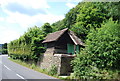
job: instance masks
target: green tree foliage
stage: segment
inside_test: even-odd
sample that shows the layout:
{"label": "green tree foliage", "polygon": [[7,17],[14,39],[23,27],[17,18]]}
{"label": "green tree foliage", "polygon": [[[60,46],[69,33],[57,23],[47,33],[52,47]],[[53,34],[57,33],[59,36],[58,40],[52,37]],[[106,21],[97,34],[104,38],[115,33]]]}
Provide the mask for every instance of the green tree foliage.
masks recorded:
{"label": "green tree foliage", "polygon": [[[77,33],[78,36],[84,39],[85,39],[85,38],[89,32],[91,30],[89,29],[94,29],[102,27],[101,26],[101,24],[105,18],[105,14],[107,14],[105,12],[103,13],[102,14],[103,10],[102,12],[103,8],[102,10],[101,7],[97,7],[98,5],[96,5],[96,3],[85,3],[81,5],[80,6],[80,7],[78,11],[79,13],[77,16],[76,23],[73,25],[72,30]],[[99,5],[100,6],[102,5]]]}
{"label": "green tree foliage", "polygon": [[81,2],[74,8],[73,8],[66,14],[64,19],[55,23],[52,24],[53,30],[56,31],[66,28],[68,28],[76,33],[78,37],[81,37],[79,38],[83,39],[83,41],[87,39],[86,37],[91,30],[92,29],[100,28],[101,27],[101,23],[105,22],[107,20],[112,17],[114,21],[119,20],[120,20],[120,2],[108,2],[104,3],[100,2]]}
{"label": "green tree foliage", "polygon": [[114,21],[118,20],[120,23],[120,1],[118,2],[111,2],[106,4],[108,5],[105,6],[108,11],[108,12],[107,16],[110,17],[112,17]]}
{"label": "green tree foliage", "polygon": [[8,54],[7,47],[7,43],[4,43],[2,46],[2,54]]}
{"label": "green tree foliage", "polygon": [[[80,54],[77,55],[77,56],[73,62],[72,62],[73,64],[75,76],[79,77],[86,78],[90,79],[91,76],[91,78],[95,78],[108,79],[115,78],[110,71],[115,70],[120,70],[120,53],[119,55],[120,51],[120,24],[118,24],[118,23],[111,20],[108,21],[108,22],[102,25],[102,27],[97,29],[97,31],[93,30],[92,30],[90,34],[89,32],[88,38],[86,42],[86,46],[87,45],[84,50],[82,50]],[[107,71],[110,70],[109,72]]]}
{"label": "green tree foliage", "polygon": [[53,32],[52,31],[52,28],[49,23],[45,23],[42,27],[43,32],[45,36],[49,33]]}
{"label": "green tree foliage", "polygon": [[64,22],[65,20],[65,26],[70,29],[72,26],[72,25],[76,23],[77,16],[79,13],[79,11],[78,11],[80,7],[75,7],[77,8],[72,8],[65,16]]}
{"label": "green tree foliage", "polygon": [[42,44],[43,38],[44,40],[44,36],[43,31],[38,27],[36,26],[32,28],[29,28],[27,32],[24,32],[26,33],[19,38],[19,39],[12,41],[8,44],[8,51],[10,56],[14,58],[17,58],[23,60],[31,60],[29,59],[36,61],[40,59],[40,55],[44,52],[44,48]]}
{"label": "green tree foliage", "polygon": [[[77,56],[73,62],[72,62],[74,69],[74,73],[76,77],[89,78],[102,78],[106,79],[106,77],[110,79],[111,78],[113,77],[112,73],[113,74],[111,69],[118,70],[116,69],[120,69],[120,66],[118,66],[120,63],[119,61],[120,57],[119,50],[120,52],[120,24],[119,26],[120,20],[120,2],[104,2],[106,3],[100,2],[81,2],[74,8],[73,8],[66,14],[64,19],[56,22],[51,25],[49,23],[45,23],[41,28],[35,27],[28,29],[28,31],[22,36],[18,39],[10,42],[8,46],[8,49],[9,55],[15,57],[13,58],[28,59],[38,60],[39,56],[44,52],[44,48],[42,44],[42,41],[47,34],[53,32],[61,30],[61,29],[68,28],[76,33],[78,37],[79,37],[85,42],[86,46]],[[111,18],[114,20],[109,20]],[[109,69],[109,73],[108,71]]]}
{"label": "green tree foliage", "polygon": [[79,7],[76,7],[72,9],[66,14],[64,19],[56,22],[52,24],[53,30],[56,31],[61,30],[65,28],[69,28],[69,30],[72,26],[73,25],[76,23],[77,14],[79,14],[78,9],[79,11]]}
{"label": "green tree foliage", "polygon": [[52,24],[53,32],[61,30],[65,28],[66,28],[64,21],[66,21],[64,19],[59,21],[58,21]]}

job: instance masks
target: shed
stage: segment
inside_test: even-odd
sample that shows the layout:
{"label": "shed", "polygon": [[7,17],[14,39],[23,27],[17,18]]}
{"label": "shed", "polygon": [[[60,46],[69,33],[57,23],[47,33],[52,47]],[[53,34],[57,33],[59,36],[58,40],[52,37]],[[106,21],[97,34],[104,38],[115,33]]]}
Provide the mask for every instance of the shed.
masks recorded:
{"label": "shed", "polygon": [[54,54],[58,53],[57,54],[59,53],[60,54],[74,54],[79,52],[81,46],[82,48],[84,45],[85,44],[81,41],[82,40],[78,38],[74,33],[74,32],[68,30],[68,28],[64,29],[63,30],[48,34],[46,38],[42,43],[44,43],[46,48],[49,48],[54,47]]}
{"label": "shed", "polygon": [[75,55],[74,54],[78,52],[79,52],[80,48],[83,47],[84,47],[84,43],[76,36],[74,32],[71,31],[67,28],[53,33],[48,34],[43,42],[46,48],[46,50],[44,54],[43,58],[40,64],[40,66],[42,69],[46,69],[50,70],[50,69],[54,64],[57,68],[57,71],[58,75],[69,75],[72,71],[71,63],[70,63],[72,59],[73,59]]}

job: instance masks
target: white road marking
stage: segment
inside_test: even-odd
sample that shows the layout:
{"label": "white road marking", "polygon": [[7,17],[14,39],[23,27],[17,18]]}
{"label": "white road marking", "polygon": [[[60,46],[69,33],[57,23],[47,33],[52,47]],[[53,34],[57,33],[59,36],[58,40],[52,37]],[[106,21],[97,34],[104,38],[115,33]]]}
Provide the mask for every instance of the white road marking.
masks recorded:
{"label": "white road marking", "polygon": [[25,79],[23,77],[18,74],[15,74],[22,79]]}
{"label": "white road marking", "polygon": [[4,66],[4,67],[11,71],[12,70],[5,65]]}

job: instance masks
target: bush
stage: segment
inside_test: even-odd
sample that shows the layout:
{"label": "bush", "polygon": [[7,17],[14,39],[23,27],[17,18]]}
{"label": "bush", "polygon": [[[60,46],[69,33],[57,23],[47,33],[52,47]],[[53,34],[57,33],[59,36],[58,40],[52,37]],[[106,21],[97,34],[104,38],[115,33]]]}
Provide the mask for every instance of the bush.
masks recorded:
{"label": "bush", "polygon": [[32,70],[33,69],[37,66],[33,63],[32,65],[31,65]]}
{"label": "bush", "polygon": [[110,19],[107,23],[103,24],[101,28],[100,28],[95,31],[95,30],[90,31],[92,32],[87,36],[88,38],[86,42],[86,46],[84,50],[82,50],[80,54],[78,54],[76,58],[72,61],[74,73],[76,77],[86,79],[84,78],[91,79],[89,78],[98,79],[109,79],[113,78],[113,79],[115,78],[114,74],[116,74],[117,73],[113,71],[120,70],[120,39],[120,24],[118,24],[118,23],[111,20]]}
{"label": "bush", "polygon": [[8,54],[8,53],[7,49],[2,49],[2,54]]}
{"label": "bush", "polygon": [[0,52],[2,52],[2,54],[8,54],[7,45],[7,43],[4,43],[2,46],[2,50],[1,48]]}
{"label": "bush", "polygon": [[41,54],[43,54],[45,49],[44,48],[42,44],[42,42],[44,38],[44,36],[42,30],[38,27],[34,26],[36,27],[31,28],[30,27],[26,33],[25,31],[25,34],[18,39],[10,42],[8,45],[8,52],[11,57],[12,55],[12,58],[16,59],[20,59],[24,61],[28,60],[32,60],[36,62],[40,59]]}
{"label": "bush", "polygon": [[57,73],[57,66],[56,65],[52,65],[48,73],[48,74],[52,75],[56,75]]}

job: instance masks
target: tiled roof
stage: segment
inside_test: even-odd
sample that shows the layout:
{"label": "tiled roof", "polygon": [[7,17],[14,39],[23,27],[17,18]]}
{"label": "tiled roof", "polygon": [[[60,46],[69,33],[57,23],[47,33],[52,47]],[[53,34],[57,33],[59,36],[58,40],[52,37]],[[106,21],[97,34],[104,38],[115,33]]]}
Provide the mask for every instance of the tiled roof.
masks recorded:
{"label": "tiled roof", "polygon": [[69,29],[67,28],[65,29],[63,29],[63,30],[52,33],[48,34],[46,37],[46,38],[42,43],[50,42],[55,41],[66,31]]}
{"label": "tiled roof", "polygon": [[68,32],[68,28],[64,29],[63,30],[52,33],[48,34],[46,37],[46,38],[42,43],[52,42],[53,41],[57,41],[58,37],[59,38],[67,31],[68,34],[72,40],[76,45],[80,45],[84,46],[84,44],[81,40],[81,39],[78,38],[74,33],[75,32],[69,31]]}

